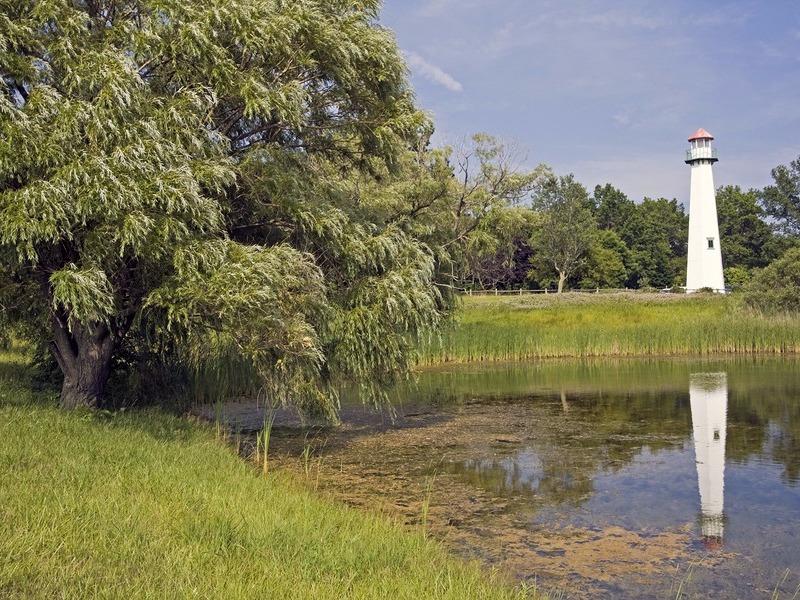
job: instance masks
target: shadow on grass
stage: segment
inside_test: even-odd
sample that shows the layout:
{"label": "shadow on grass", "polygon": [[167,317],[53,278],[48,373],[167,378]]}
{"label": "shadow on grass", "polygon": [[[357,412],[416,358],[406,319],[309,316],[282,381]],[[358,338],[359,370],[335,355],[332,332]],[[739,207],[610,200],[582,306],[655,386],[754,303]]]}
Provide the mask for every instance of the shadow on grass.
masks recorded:
{"label": "shadow on grass", "polygon": [[[199,426],[197,420],[187,418],[178,411],[169,406],[152,407],[140,408],[123,408],[115,410],[78,409],[70,413],[72,417],[107,427],[118,428],[121,435],[126,430],[137,429],[160,441],[175,441],[188,440],[197,434],[200,429],[206,429],[206,426]],[[37,370],[30,363],[23,353],[14,349],[0,352],[0,409],[11,407],[22,409],[29,408],[45,410],[57,410],[59,393],[58,386],[44,378],[37,376]]]}

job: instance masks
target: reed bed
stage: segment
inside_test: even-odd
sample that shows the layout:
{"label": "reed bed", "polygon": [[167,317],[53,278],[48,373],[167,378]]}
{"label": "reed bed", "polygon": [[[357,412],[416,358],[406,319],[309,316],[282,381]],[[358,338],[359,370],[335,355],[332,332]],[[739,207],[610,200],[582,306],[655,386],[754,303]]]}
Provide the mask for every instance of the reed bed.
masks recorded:
{"label": "reed bed", "polygon": [[12,353],[0,353],[0,508],[0,598],[41,598],[92,597],[115,598],[410,598],[527,598],[526,590],[514,589],[473,565],[458,560],[419,532],[410,532],[379,515],[364,513],[316,496],[307,486],[280,473],[265,473],[242,460],[218,439],[210,427],[158,411],[64,413],[56,409],[53,394],[33,392],[22,361]]}
{"label": "reed bed", "polygon": [[421,364],[451,362],[502,361],[560,357],[653,356],[772,353],[797,353],[800,349],[800,315],[767,316],[744,308],[735,296],[695,294],[567,294],[520,297],[464,297],[454,322],[440,337],[421,347]]}

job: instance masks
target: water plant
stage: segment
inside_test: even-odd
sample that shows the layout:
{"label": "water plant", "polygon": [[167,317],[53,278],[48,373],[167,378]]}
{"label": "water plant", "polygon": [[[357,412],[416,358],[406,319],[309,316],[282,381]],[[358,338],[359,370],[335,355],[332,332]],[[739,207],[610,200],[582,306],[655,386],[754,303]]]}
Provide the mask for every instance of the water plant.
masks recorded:
{"label": "water plant", "polygon": [[718,295],[640,294],[628,293],[606,294],[575,294],[493,297],[465,297],[453,325],[440,338],[421,347],[421,363],[492,361],[561,357],[705,355],[713,354],[800,353],[800,315],[767,315],[745,308],[737,297]]}
{"label": "water plant", "polygon": [[691,580],[695,568],[703,563],[703,558],[690,562],[682,578],[679,583],[676,591],[675,600],[682,600],[684,597],[684,588],[688,586]]}
{"label": "water plant", "polygon": [[[772,592],[771,599],[774,600],[779,600],[781,596],[780,591],[781,586],[785,583],[791,571],[788,567],[784,572],[781,580],[777,582]],[[799,583],[790,599],[791,600],[795,600],[800,594],[800,585]]]}
{"label": "water plant", "polygon": [[275,416],[274,411],[269,411],[265,416],[263,427],[256,435],[256,444],[255,461],[261,468],[262,472],[266,474],[268,470],[269,443]]}
{"label": "water plant", "polygon": [[430,505],[432,497],[434,484],[436,476],[436,471],[425,477],[424,497],[422,503],[422,507],[421,524],[423,537],[427,535],[427,522]]}

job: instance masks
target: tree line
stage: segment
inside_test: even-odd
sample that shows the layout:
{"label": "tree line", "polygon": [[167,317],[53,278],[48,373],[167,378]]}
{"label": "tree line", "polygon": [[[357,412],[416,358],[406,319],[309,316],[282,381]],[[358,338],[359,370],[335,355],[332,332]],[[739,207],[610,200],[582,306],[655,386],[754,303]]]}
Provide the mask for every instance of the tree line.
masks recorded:
{"label": "tree line", "polygon": [[[667,286],[679,281],[687,218],[678,202],[661,199],[634,203],[610,186],[596,189],[593,197],[571,176],[557,176],[544,165],[525,171],[514,149],[485,134],[456,149],[431,147],[433,123],[415,104],[404,61],[391,32],[379,24],[380,0],[206,0],[0,0],[0,337],[21,336],[37,345],[40,364],[60,374],[62,408],[113,406],[116,397],[156,399],[175,390],[190,390],[196,399],[259,393],[268,403],[296,405],[306,415],[333,418],[342,384],[356,385],[365,401],[381,401],[384,385],[408,374],[418,341],[435,334],[452,309],[455,291],[466,286],[581,285]],[[779,254],[798,230],[797,164],[775,170],[775,184],[761,195],[734,189],[720,192],[721,213],[740,238],[727,251],[728,268],[757,269]]]}
{"label": "tree line", "polygon": [[[610,184],[596,186],[592,194],[571,175],[558,177],[545,167],[539,167],[540,178],[531,190],[528,202],[504,207],[511,215],[492,219],[497,245],[485,244],[471,256],[461,284],[467,289],[531,289],[594,288],[662,289],[685,286],[688,230],[688,216],[683,205],[674,200],[645,198],[638,204]],[[726,284],[735,289],[744,289],[759,271],[797,245],[799,233],[797,216],[800,160],[787,167],[781,165],[772,171],[775,184],[760,190],[743,190],[738,186],[723,186],[717,189],[716,198]]]}

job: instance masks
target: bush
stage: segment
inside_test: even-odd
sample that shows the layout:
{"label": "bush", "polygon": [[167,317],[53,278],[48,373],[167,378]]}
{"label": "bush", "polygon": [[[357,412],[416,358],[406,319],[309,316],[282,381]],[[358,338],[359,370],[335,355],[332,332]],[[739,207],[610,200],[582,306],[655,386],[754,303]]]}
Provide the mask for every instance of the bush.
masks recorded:
{"label": "bush", "polygon": [[736,266],[732,267],[724,268],[724,278],[726,285],[736,291],[744,289],[751,280],[751,274],[747,268],[740,266]]}
{"label": "bush", "polygon": [[750,283],[746,286],[744,296],[745,303],[749,306],[769,313],[788,312],[800,312],[800,246],[789,250],[781,257],[763,269],[755,273]]}

